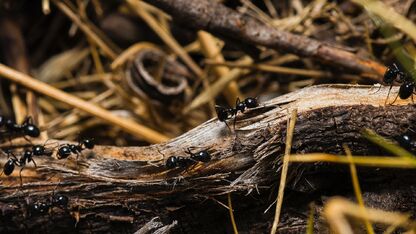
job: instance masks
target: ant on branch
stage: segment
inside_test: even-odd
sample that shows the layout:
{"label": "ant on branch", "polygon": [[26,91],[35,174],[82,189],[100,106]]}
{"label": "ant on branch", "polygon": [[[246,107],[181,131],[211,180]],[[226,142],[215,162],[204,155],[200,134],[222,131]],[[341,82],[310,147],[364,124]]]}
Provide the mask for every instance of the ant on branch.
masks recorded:
{"label": "ant on branch", "polygon": [[60,194],[54,194],[46,201],[37,201],[33,203],[29,203],[29,210],[31,215],[38,215],[45,214],[49,212],[51,208],[56,207],[65,210],[69,209],[68,208],[69,199],[67,196]]}
{"label": "ant on branch", "polygon": [[258,107],[258,103],[256,98],[249,97],[242,101],[241,102],[239,98],[237,98],[235,108],[228,108],[220,106],[216,106],[216,110],[218,118],[219,121],[224,122],[227,126],[229,129],[229,126],[226,121],[234,117],[233,125],[233,129],[235,129],[236,119],[238,112],[244,113],[247,109]]}
{"label": "ant on branch", "polygon": [[93,139],[85,139],[83,140],[78,142],[78,144],[67,144],[59,147],[57,153],[58,159],[63,159],[68,157],[72,154],[76,154],[77,156],[78,157],[81,152],[86,149],[93,149],[95,145],[95,143]]}
{"label": "ant on branch", "polygon": [[190,155],[190,157],[176,156],[170,156],[166,161],[166,168],[171,169],[179,167],[180,168],[184,168],[196,162],[208,162],[211,160],[211,156],[208,151],[204,150],[200,151],[197,153],[192,153],[189,147],[185,152],[186,154]]}
{"label": "ant on branch", "polygon": [[20,158],[18,159],[15,154],[11,151],[7,151],[6,153],[8,157],[8,159],[5,165],[4,164],[3,172],[6,176],[10,176],[13,172],[15,168],[15,166],[17,166],[21,168],[19,174],[21,187],[23,184],[22,178],[21,174],[26,165],[27,164],[31,162],[33,163],[35,167],[37,167],[36,163],[33,158],[34,154],[31,150],[25,150]]}
{"label": "ant on branch", "polygon": [[400,97],[400,99],[406,99],[410,97],[412,97],[412,103],[413,101],[413,96],[411,96],[415,93],[416,89],[416,85],[414,81],[408,75],[401,71],[395,63],[394,63],[390,66],[388,66],[387,70],[386,70],[383,78],[383,82],[389,85],[391,85],[390,86],[387,97],[385,103],[386,104],[389,97],[390,92],[392,88],[394,80],[395,82],[401,83],[398,94],[394,100],[391,104],[393,104],[397,99],[397,97]]}

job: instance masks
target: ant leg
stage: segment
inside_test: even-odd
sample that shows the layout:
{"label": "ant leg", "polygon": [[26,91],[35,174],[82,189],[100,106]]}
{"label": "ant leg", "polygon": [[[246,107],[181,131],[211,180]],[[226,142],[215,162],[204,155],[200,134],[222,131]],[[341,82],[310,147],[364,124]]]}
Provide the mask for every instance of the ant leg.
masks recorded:
{"label": "ant leg", "polygon": [[224,122],[229,130],[231,133],[232,131],[230,127],[227,122],[228,121],[224,121]]}
{"label": "ant leg", "polygon": [[23,138],[27,141],[32,145],[33,145],[32,141],[28,138],[26,137],[28,136],[23,136]]}
{"label": "ant leg", "polygon": [[23,169],[24,169],[24,164],[20,170],[19,174],[20,180],[20,187],[22,188],[23,185],[22,176],[21,174]]}
{"label": "ant leg", "polygon": [[32,116],[27,116],[24,121],[23,123],[32,124],[34,123],[33,120]]}
{"label": "ant leg", "polygon": [[393,102],[388,105],[390,105],[394,104],[399,96],[399,94],[397,94],[397,95],[393,101]]}
{"label": "ant leg", "polygon": [[[393,86],[394,85],[390,85],[387,97],[385,101],[385,105],[386,105],[389,97],[390,92]],[[396,98],[397,98],[397,97],[396,96]]]}
{"label": "ant leg", "polygon": [[[371,95],[375,94],[380,91],[380,90],[382,87],[381,83],[380,86],[379,86],[377,91],[373,93],[371,93]],[[371,90],[373,88],[372,86]]]}
{"label": "ant leg", "polygon": [[235,128],[237,115],[234,115],[233,124],[233,130],[235,133]]}
{"label": "ant leg", "polygon": [[189,147],[185,150],[185,154],[186,153],[192,156],[193,154],[190,149],[190,147]]}
{"label": "ant leg", "polygon": [[37,168],[37,165],[34,159],[32,157],[31,162],[34,164],[35,168]]}

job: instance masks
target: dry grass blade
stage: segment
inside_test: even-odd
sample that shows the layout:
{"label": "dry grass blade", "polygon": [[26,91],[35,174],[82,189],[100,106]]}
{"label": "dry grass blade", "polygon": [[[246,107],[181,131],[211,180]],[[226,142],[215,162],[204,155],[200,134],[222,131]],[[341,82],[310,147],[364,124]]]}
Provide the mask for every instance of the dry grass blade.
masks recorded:
{"label": "dry grass blade", "polygon": [[400,168],[416,168],[413,161],[407,159],[391,157],[375,156],[353,156],[350,161],[349,159],[343,156],[335,155],[320,153],[311,153],[313,154],[295,155],[290,155],[290,162],[306,163],[321,162],[330,162],[335,163],[348,164],[352,162],[357,165],[361,166],[372,167],[377,167]]}
{"label": "dry grass blade", "polygon": [[283,201],[284,191],[288,169],[289,163],[289,158],[292,144],[293,136],[293,132],[295,127],[297,115],[297,109],[293,109],[291,113],[290,119],[288,119],[287,129],[285,154],[283,158],[283,163],[281,171],[281,177],[279,187],[278,195],[276,204],[276,208],[275,215],[271,231],[271,234],[275,234],[277,232],[277,228],[279,223],[281,209]]}
{"label": "dry grass blade", "polygon": [[138,124],[134,121],[115,116],[111,112],[91,103],[85,101],[77,97],[57,89],[47,84],[37,80],[23,73],[21,73],[2,64],[0,64],[0,75],[14,82],[34,91],[45,95],[51,97],[99,118],[108,123],[119,127],[137,137],[142,138],[149,142],[156,143],[167,141],[168,137],[145,126]]}
{"label": "dry grass blade", "polygon": [[378,16],[387,22],[405,33],[409,36],[416,42],[416,26],[409,20],[405,17],[396,12],[393,8],[385,4],[384,2],[380,1],[358,0],[352,0],[354,2],[361,5],[369,12]]}
{"label": "dry grass blade", "polygon": [[309,77],[324,78],[328,78],[334,76],[329,72],[327,72],[318,70],[314,70],[300,69],[283,67],[279,66],[275,66],[263,64],[252,64],[248,65],[240,64],[233,62],[209,62],[208,60],[207,64],[218,66],[224,66],[233,67],[244,68],[268,72],[281,74],[285,74],[303,76]]}
{"label": "dry grass blade", "polygon": [[400,157],[407,158],[405,159],[410,159],[412,163],[413,162],[416,163],[416,156],[394,143],[390,140],[383,138],[373,131],[369,129],[364,129],[363,132],[363,136],[369,140],[383,148],[388,151]]}
{"label": "dry grass blade", "polygon": [[101,38],[102,34],[100,36],[95,32],[91,26],[81,20],[81,18],[75,13],[64,3],[59,1],[53,0],[53,3],[64,13],[80,28],[83,32],[97,44],[110,59],[114,59],[117,57],[117,53]]}
{"label": "dry grass blade", "polygon": [[[213,60],[217,62],[225,62],[224,58],[221,53],[221,51],[214,38],[211,34],[203,31],[198,31],[198,38],[202,51],[206,58]],[[237,97],[240,97],[240,99],[244,99],[244,98],[239,90],[237,83],[235,81],[231,81],[226,88],[223,93],[226,98],[230,106],[234,104]],[[214,71],[217,77],[221,77],[226,76],[230,72],[228,67],[214,67]],[[211,97],[214,98],[215,96]]]}
{"label": "dry grass blade", "polygon": [[[366,214],[366,209],[364,203],[360,186],[356,168],[354,164],[351,159],[352,159],[352,155],[351,151],[348,147],[347,145],[343,145],[345,151],[348,159],[350,161],[350,165],[349,165],[355,195],[359,205],[360,209],[363,214]],[[368,219],[364,218],[364,222],[367,230],[367,233],[372,234],[374,234],[374,230],[372,226],[372,225]]]}
{"label": "dry grass blade", "polygon": [[307,222],[306,233],[307,234],[313,234],[314,232],[314,222],[315,208],[315,204],[313,203],[311,203],[309,207],[310,207],[310,210]]}
{"label": "dry grass blade", "polygon": [[158,35],[162,39],[184,62],[198,77],[203,77],[203,72],[200,68],[186,52],[180,44],[162,27],[160,25],[152,15],[147,12],[145,8],[142,7],[145,3],[135,0],[127,0],[127,2],[138,16],[142,18]]}
{"label": "dry grass blade", "polygon": [[363,219],[365,218],[373,222],[378,223],[403,227],[409,230],[416,227],[416,223],[408,218],[411,216],[395,212],[388,212],[376,209],[370,208],[366,208],[367,212],[363,214],[359,206],[343,198],[336,197],[329,199],[324,207],[324,214],[333,231],[340,234],[353,234],[354,232],[348,220],[349,217],[353,217],[359,219]]}
{"label": "dry grass blade", "polygon": [[48,15],[50,12],[50,1],[48,0],[42,0],[42,10],[45,15]]}
{"label": "dry grass blade", "polygon": [[237,234],[238,234],[238,231],[233,212],[232,204],[231,193],[229,193],[227,194],[228,202],[228,208],[229,212],[232,225],[234,233]]}
{"label": "dry grass blade", "polygon": [[[219,78],[218,80],[209,87],[209,89],[206,89],[202,92],[195,98],[193,100],[188,106],[184,108],[183,112],[186,113],[204,104],[209,102],[214,97],[218,95],[226,88],[229,83],[238,78],[242,75],[248,73],[248,71],[237,68],[233,69],[224,76]],[[246,56],[239,60],[238,62],[244,64],[249,64],[253,62],[252,59]]]}

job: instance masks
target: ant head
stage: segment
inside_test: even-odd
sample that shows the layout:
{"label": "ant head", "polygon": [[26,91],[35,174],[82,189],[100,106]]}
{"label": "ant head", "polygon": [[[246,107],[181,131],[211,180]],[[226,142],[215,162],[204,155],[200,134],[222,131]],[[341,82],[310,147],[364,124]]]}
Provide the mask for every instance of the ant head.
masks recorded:
{"label": "ant head", "polygon": [[253,108],[258,107],[258,103],[256,98],[250,97],[248,99],[247,97],[244,101],[245,105],[249,108]]}
{"label": "ant head", "polygon": [[38,127],[32,124],[25,124],[24,127],[24,131],[25,135],[32,137],[39,137],[40,135],[40,131]]}
{"label": "ant head", "polygon": [[405,135],[401,135],[395,138],[401,147],[405,148],[406,150],[410,150],[412,147],[412,139],[410,135],[404,134]]}
{"label": "ant head", "polygon": [[211,156],[207,150],[203,150],[197,153],[192,155],[191,158],[196,161],[205,162],[209,162],[211,160]]}
{"label": "ant head", "polygon": [[177,166],[178,162],[178,158],[175,156],[170,156],[166,161],[166,168],[171,169],[175,168]]}
{"label": "ant head", "polygon": [[198,160],[203,162],[207,162],[211,160],[211,156],[208,151],[204,150],[197,153]]}
{"label": "ant head", "polygon": [[55,194],[54,196],[53,194],[52,201],[52,205],[57,206],[61,208],[66,208],[68,207],[69,199],[67,196],[60,194]]}
{"label": "ant head", "polygon": [[91,139],[84,139],[82,142],[82,143],[85,147],[85,148],[89,149],[93,149],[95,145],[95,142],[93,138],[89,138]]}

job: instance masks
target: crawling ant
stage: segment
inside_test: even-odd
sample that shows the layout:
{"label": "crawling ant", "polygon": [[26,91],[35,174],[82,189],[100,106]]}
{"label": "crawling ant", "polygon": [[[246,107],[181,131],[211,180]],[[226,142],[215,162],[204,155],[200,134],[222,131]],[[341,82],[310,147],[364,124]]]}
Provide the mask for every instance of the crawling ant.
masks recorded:
{"label": "crawling ant", "polygon": [[37,167],[36,163],[33,158],[33,152],[29,150],[25,150],[22,155],[19,159],[10,151],[6,152],[9,158],[4,166],[3,171],[3,173],[7,176],[11,175],[13,172],[15,168],[15,166],[21,167],[19,174],[21,187],[23,185],[21,174],[26,165],[27,164],[31,162],[33,163],[35,167]]}
{"label": "crawling ant", "polygon": [[78,142],[78,144],[67,144],[62,146],[58,148],[58,152],[57,153],[58,159],[63,159],[69,157],[72,153],[77,155],[78,156],[83,150],[88,149],[93,149],[95,145],[95,143],[93,139],[85,139],[83,140]]}
{"label": "crawling ant", "polygon": [[10,135],[20,135],[32,137],[39,137],[40,135],[40,129],[34,124],[32,119],[30,116],[25,118],[25,119],[22,124],[18,124],[14,121],[11,119],[7,119],[3,116],[1,116],[0,121],[0,127],[5,126],[7,130]]}
{"label": "crawling ant", "polygon": [[228,129],[229,127],[226,121],[231,118],[234,117],[233,127],[235,130],[236,116],[239,112],[244,113],[246,109],[250,109],[253,108],[258,107],[258,103],[256,98],[249,97],[242,101],[241,102],[239,98],[237,98],[235,108],[227,108],[220,106],[216,106],[216,110],[218,118],[219,121],[223,122],[227,125]]}
{"label": "crawling ant", "polygon": [[166,166],[168,169],[172,169],[178,167],[183,168],[188,166],[195,162],[209,162],[211,159],[211,155],[207,152],[209,151],[204,150],[197,153],[192,153],[190,149],[189,148],[185,151],[189,156],[190,154],[190,157],[176,156],[170,156],[166,161]]}
{"label": "crawling ant", "polygon": [[32,203],[29,204],[29,210],[31,215],[38,215],[45,214],[49,212],[51,208],[56,207],[66,210],[68,209],[69,198],[67,196],[60,194],[55,194],[45,202],[39,201]]}
{"label": "crawling ant", "polygon": [[393,85],[393,82],[396,81],[399,83],[401,83],[398,94],[392,103],[393,104],[397,99],[397,97],[400,97],[400,99],[406,99],[410,97],[412,97],[412,102],[413,100],[413,96],[411,96],[415,93],[416,89],[416,85],[414,81],[408,76],[403,72],[399,69],[397,65],[393,63],[393,65],[389,66],[388,67],[385,73],[383,78],[383,82],[389,85],[391,85],[390,86],[387,97],[385,103],[386,104],[389,97],[389,95]]}

